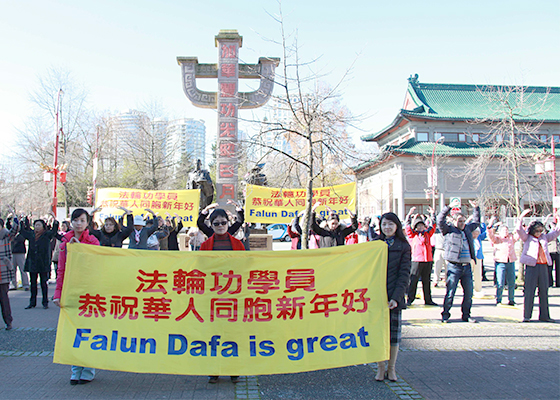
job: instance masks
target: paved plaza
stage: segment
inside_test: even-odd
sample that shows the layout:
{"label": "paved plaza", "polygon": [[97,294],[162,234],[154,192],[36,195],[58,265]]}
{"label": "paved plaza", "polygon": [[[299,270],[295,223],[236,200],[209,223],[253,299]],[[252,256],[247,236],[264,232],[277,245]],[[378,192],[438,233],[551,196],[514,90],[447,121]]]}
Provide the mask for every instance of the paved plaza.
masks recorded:
{"label": "paved plaza", "polygon": [[[485,298],[474,299],[472,314],[479,324],[461,323],[459,304],[463,293],[458,289],[449,324],[440,324],[441,307],[425,306],[420,298],[403,313],[403,338],[397,364],[398,381],[381,383],[374,380],[376,364],[294,374],[243,377],[237,385],[232,384],[228,377],[221,377],[217,385],[208,384],[206,376],[190,376],[128,373],[100,370],[92,384],[73,386],[69,385],[70,369],[67,365],[52,364],[52,360],[58,315],[58,309],[53,305],[47,310],[40,308],[25,310],[30,293],[19,290],[10,292],[14,322],[12,331],[0,330],[0,399],[249,399],[560,399],[560,324],[534,322],[520,323],[522,315],[522,290],[516,291],[517,306],[496,306],[492,296],[495,290],[489,282],[484,282]],[[551,317],[560,321],[560,288],[550,288]],[[444,288],[433,288],[434,301],[443,304]],[[538,318],[538,307],[535,307],[534,318]]]}

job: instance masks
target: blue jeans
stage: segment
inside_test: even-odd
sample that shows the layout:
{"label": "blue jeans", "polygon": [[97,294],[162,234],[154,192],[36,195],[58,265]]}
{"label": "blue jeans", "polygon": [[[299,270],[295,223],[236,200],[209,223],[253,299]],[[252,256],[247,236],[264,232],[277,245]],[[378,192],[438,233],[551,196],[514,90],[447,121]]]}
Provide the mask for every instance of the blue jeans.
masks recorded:
{"label": "blue jeans", "polygon": [[447,289],[445,297],[442,315],[442,319],[445,320],[449,319],[450,315],[450,310],[452,306],[455,293],[459,282],[460,282],[464,292],[461,310],[462,308],[462,319],[465,320],[469,318],[472,304],[473,288],[473,280],[471,264],[455,264],[448,261],[447,268],[447,274],[446,285]]}
{"label": "blue jeans", "polygon": [[510,302],[514,302],[515,282],[516,278],[515,271],[515,262],[502,263],[504,262],[496,262],[495,266],[497,287],[496,298],[497,303],[501,303],[504,286],[507,279],[508,291],[508,299]]}

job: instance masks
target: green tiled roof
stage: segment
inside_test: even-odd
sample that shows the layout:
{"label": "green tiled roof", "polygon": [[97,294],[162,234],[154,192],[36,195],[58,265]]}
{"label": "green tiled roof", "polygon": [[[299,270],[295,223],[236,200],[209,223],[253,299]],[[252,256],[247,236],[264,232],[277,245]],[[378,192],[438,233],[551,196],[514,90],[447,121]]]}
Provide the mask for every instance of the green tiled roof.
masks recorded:
{"label": "green tiled roof", "polygon": [[474,121],[485,118],[496,119],[502,119],[506,116],[504,108],[496,98],[507,99],[508,104],[514,108],[515,120],[521,122],[560,122],[560,87],[541,87],[527,86],[522,88],[480,85],[432,84],[419,82],[417,75],[409,79],[407,92],[416,107],[412,110],[402,110],[391,124],[379,132],[362,136],[362,140],[367,141],[374,140],[390,129],[397,126],[403,118],[412,117],[434,120],[455,120]]}
{"label": "green tiled roof", "polygon": [[[384,146],[381,152],[373,159],[351,168],[356,172],[374,165],[381,162],[392,155],[427,156],[431,156],[434,146],[434,142],[417,142],[414,138],[398,145]],[[491,150],[491,146],[471,143],[459,142],[452,142],[448,143],[439,143],[435,145],[435,156],[464,157],[474,157],[479,156]],[[519,148],[520,154],[528,156],[551,152],[550,146],[544,145],[530,146],[532,147]],[[497,149],[496,156],[504,155],[509,151],[508,147]]]}

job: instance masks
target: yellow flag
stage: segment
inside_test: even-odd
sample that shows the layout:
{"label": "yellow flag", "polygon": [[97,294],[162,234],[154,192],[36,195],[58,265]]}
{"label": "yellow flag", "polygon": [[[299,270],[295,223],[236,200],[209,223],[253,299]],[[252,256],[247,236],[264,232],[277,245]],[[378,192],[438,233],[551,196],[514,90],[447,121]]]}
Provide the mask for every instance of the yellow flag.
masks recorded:
{"label": "yellow flag", "polygon": [[53,362],[112,370],[136,372],[199,375],[247,375],[288,373],[340,367],[389,359],[389,314],[386,291],[387,248],[383,241],[354,245],[311,250],[264,252],[223,251],[167,252],[122,249],[78,244],[68,245],[68,260],[61,299],[61,308]]}

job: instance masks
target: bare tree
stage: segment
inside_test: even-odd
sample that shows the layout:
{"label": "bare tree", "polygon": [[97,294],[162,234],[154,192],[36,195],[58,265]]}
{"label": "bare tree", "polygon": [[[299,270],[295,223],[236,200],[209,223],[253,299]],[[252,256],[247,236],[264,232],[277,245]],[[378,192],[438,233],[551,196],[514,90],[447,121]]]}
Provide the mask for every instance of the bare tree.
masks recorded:
{"label": "bare tree", "polygon": [[537,178],[533,176],[534,160],[535,155],[542,154],[547,141],[542,139],[539,134],[543,123],[543,116],[546,109],[549,90],[538,88],[529,89],[523,86],[507,86],[499,87],[489,86],[479,89],[481,93],[487,101],[487,116],[473,121],[474,124],[480,124],[487,127],[489,133],[478,138],[484,150],[480,156],[475,158],[472,163],[467,163],[465,176],[473,178],[477,186],[481,185],[485,177],[485,173],[490,165],[497,165],[499,173],[496,179],[491,182],[487,182],[483,196],[490,198],[499,199],[507,204],[517,216],[521,211],[521,205],[524,198],[542,197],[544,188],[550,185],[545,178]]}
{"label": "bare tree", "polygon": [[[353,175],[350,167],[364,160],[355,149],[346,130],[357,121],[341,103],[340,88],[348,73],[334,86],[327,85],[322,80],[323,76],[311,70],[317,60],[307,63],[300,60],[297,37],[289,44],[289,37],[284,30],[284,23],[281,8],[278,16],[272,16],[281,28],[281,40],[278,44],[282,47],[283,54],[281,70],[277,72],[276,85],[281,92],[273,100],[274,105],[288,117],[260,121],[261,126],[257,133],[243,141],[248,146],[254,146],[264,150],[261,159],[271,159],[268,165],[272,165],[278,175],[270,180],[280,187],[284,187],[297,184],[307,189],[306,210],[302,240],[303,246],[307,248],[313,202],[313,187],[326,186],[350,181]],[[265,170],[268,179],[270,170]]]}

